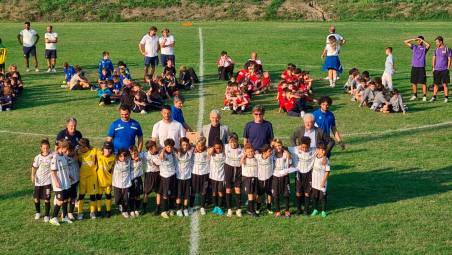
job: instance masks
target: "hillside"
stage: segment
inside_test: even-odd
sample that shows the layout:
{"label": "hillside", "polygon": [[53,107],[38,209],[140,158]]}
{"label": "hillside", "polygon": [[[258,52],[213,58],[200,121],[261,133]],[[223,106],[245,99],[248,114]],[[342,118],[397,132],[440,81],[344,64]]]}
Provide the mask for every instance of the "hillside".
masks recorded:
{"label": "hillside", "polygon": [[25,20],[38,21],[152,21],[207,20],[241,20],[245,21],[262,20],[293,20],[320,21],[339,20],[343,21],[354,20],[366,21],[375,20],[452,20],[452,7],[449,0],[428,1],[416,0],[396,1],[370,0],[318,1],[296,0],[244,0],[240,1],[200,0],[140,0],[136,1],[128,0],[107,0],[103,1],[87,0],[1,0],[0,5],[0,21],[21,21]]}

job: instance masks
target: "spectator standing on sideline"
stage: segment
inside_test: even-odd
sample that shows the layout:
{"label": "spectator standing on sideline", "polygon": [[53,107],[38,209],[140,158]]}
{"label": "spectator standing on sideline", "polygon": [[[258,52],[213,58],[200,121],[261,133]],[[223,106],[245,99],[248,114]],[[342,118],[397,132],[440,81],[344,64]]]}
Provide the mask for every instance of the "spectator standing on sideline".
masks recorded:
{"label": "spectator standing on sideline", "polygon": [[[417,38],[405,40],[404,43],[407,46],[412,50],[412,63],[411,74],[412,92],[413,94],[410,100],[413,101],[417,99],[417,85],[422,83],[422,88],[423,96],[422,100],[427,102],[427,88],[426,81],[427,83],[425,65],[426,67],[426,55],[431,45],[426,41],[425,41],[423,36],[418,36]],[[417,44],[413,43],[411,42],[416,42]]]}
{"label": "spectator standing on sideline", "polygon": [[120,106],[119,111],[120,115],[120,119],[115,120],[110,126],[106,140],[108,142],[113,142],[114,153],[117,154],[119,150],[124,149],[128,150],[131,146],[135,145],[136,139],[139,141],[137,145],[138,151],[142,151],[143,141],[143,135],[142,131],[141,126],[138,121],[130,118],[130,109],[124,106]]}
{"label": "spectator standing on sideline", "polygon": [[[156,34],[158,29],[154,26],[152,26],[147,34],[143,36],[139,44],[139,49],[141,53],[144,57],[144,76],[145,78],[149,73],[152,77],[154,75],[156,66],[158,65],[158,52],[160,49],[159,38]],[[149,72],[149,67],[151,68],[150,73]]]}
{"label": "spectator standing on sideline", "polygon": [[44,36],[45,40],[45,57],[47,62],[48,68],[47,73],[51,72],[56,73],[56,68],[55,70],[57,54],[56,48],[57,49],[56,45],[58,42],[58,35],[57,33],[53,31],[53,29],[52,25],[48,25],[50,26],[47,26],[47,31]]}
{"label": "spectator standing on sideline", "polygon": [[34,29],[31,29],[31,25],[28,21],[24,23],[25,26],[23,30],[19,33],[17,37],[19,42],[23,47],[24,60],[25,62],[26,67],[26,71],[29,72],[29,59],[30,55],[31,55],[33,59],[33,63],[35,67],[35,71],[39,73],[38,62],[36,52],[36,45],[39,39],[39,35],[37,33]]}
{"label": "spectator standing on sideline", "polygon": [[162,31],[162,37],[159,38],[159,42],[161,50],[161,63],[163,67],[167,66],[167,59],[171,59],[174,66],[176,65],[175,59],[174,50],[175,41],[174,36],[169,34],[170,32],[168,28],[164,28]]}
{"label": "spectator standing on sideline", "polygon": [[0,37],[0,73],[5,73],[6,69],[5,67],[6,63],[7,49],[2,43],[2,41]]}
{"label": "spectator standing on sideline", "polygon": [[443,85],[444,94],[445,96],[444,103],[448,103],[448,84],[450,81],[450,76],[449,72],[451,64],[452,51],[444,44],[444,40],[442,36],[438,36],[435,40],[436,47],[437,47],[433,53],[433,58],[432,60],[434,83],[433,97],[431,98],[430,102],[435,102],[440,85]]}
{"label": "spectator standing on sideline", "polygon": [[246,124],[243,135],[244,139],[244,145],[250,143],[255,151],[260,150],[264,144],[270,145],[274,137],[273,130],[271,122],[264,120],[264,116],[265,112],[264,108],[260,105],[257,105],[253,108],[252,112],[254,120]]}

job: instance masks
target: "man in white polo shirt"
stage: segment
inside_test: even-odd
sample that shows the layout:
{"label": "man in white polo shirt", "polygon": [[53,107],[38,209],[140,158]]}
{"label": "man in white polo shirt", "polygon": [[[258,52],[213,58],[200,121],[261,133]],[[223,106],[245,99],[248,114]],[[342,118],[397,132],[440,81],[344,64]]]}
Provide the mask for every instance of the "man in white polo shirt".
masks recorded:
{"label": "man in white polo shirt", "polygon": [[164,141],[169,138],[173,139],[175,142],[175,148],[178,149],[180,148],[180,138],[185,137],[186,133],[184,128],[180,122],[176,121],[171,118],[171,106],[166,105],[162,108],[161,112],[163,119],[155,124],[154,124],[151,137],[151,140],[156,141],[158,140],[160,147],[164,148]]}
{"label": "man in white polo shirt", "polygon": [[145,80],[149,72],[149,67],[150,65],[151,69],[150,75],[153,76],[155,71],[155,69],[158,64],[158,52],[160,48],[159,39],[157,35],[156,36],[157,29],[155,26],[151,26],[149,30],[148,34],[144,35],[139,44],[139,49],[141,53],[144,57],[144,78]]}
{"label": "man in white polo shirt", "polygon": [[36,44],[39,40],[39,36],[35,30],[31,29],[31,25],[28,21],[24,23],[25,27],[18,35],[18,39],[19,43],[23,46],[23,51],[26,68],[26,71],[29,72],[29,60],[30,54],[33,58],[33,63],[35,67],[35,71],[39,73],[38,64],[36,53]]}
{"label": "man in white polo shirt", "polygon": [[50,24],[48,27],[47,25],[47,31],[45,34],[45,57],[47,61],[48,68],[47,72],[49,73],[51,72],[56,73],[56,69],[55,68],[57,55],[56,50],[56,45],[58,42],[58,34],[55,32],[53,32],[53,28]]}
{"label": "man in white polo shirt", "polygon": [[169,34],[170,32],[168,28],[164,28],[162,31],[162,37],[159,38],[159,42],[161,49],[161,63],[164,68],[167,64],[167,60],[171,58],[174,67],[176,64],[175,60],[174,49],[175,41],[174,36]]}

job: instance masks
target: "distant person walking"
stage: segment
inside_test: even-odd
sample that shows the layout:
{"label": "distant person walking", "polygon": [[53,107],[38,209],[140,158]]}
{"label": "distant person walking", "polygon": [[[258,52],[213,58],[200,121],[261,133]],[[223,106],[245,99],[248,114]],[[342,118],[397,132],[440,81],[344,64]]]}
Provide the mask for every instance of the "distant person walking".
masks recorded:
{"label": "distant person walking", "polygon": [[23,47],[24,60],[25,62],[26,68],[26,72],[30,72],[29,65],[29,61],[30,55],[31,55],[33,59],[33,63],[35,67],[35,71],[39,73],[38,62],[36,52],[36,45],[39,40],[39,36],[35,30],[31,29],[31,25],[28,21],[24,23],[24,29],[19,33],[17,37],[19,42]]}
{"label": "distant person walking", "polygon": [[409,39],[404,41],[404,44],[412,50],[412,63],[411,74],[412,92],[413,94],[410,100],[413,101],[417,99],[417,85],[422,83],[422,88],[423,96],[422,100],[427,102],[427,87],[426,82],[427,84],[425,65],[426,67],[426,55],[431,45],[426,41],[425,41],[423,36],[418,36],[417,38]]}
{"label": "distant person walking", "polygon": [[56,73],[56,69],[55,68],[56,64],[57,52],[56,50],[57,48],[56,44],[58,43],[58,35],[57,33],[53,31],[53,27],[50,25],[48,26],[47,27],[47,31],[44,36],[45,40],[45,56],[47,63],[48,68],[47,73],[51,72]]}
{"label": "distant person walking", "polygon": [[437,95],[439,89],[439,85],[443,85],[444,93],[445,96],[444,103],[448,103],[448,84],[450,81],[450,76],[449,72],[451,64],[452,51],[447,47],[444,43],[443,37],[439,36],[435,40],[436,48],[433,54],[432,64],[433,68],[434,84],[433,96],[430,101],[431,102],[436,101]]}

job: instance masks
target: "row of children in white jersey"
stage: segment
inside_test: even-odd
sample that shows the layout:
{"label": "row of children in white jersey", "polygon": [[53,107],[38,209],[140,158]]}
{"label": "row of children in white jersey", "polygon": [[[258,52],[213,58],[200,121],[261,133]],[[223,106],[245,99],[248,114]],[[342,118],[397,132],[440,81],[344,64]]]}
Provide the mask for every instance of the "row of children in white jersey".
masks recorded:
{"label": "row of children in white jersey", "polygon": [[[141,195],[144,195],[143,211],[146,212],[149,196],[152,192],[156,192],[156,212],[166,219],[172,215],[175,201],[178,216],[188,216],[191,212],[196,196],[200,197],[200,214],[206,214],[207,200],[211,194],[214,206],[212,213],[223,215],[223,199],[226,198],[227,217],[233,216],[232,201],[233,189],[236,197],[236,215],[241,218],[241,194],[246,194],[248,207],[247,213],[254,217],[260,213],[260,200],[266,200],[268,213],[273,214],[272,205],[275,210],[275,216],[281,217],[280,198],[285,200],[285,216],[290,217],[289,207],[290,187],[289,173],[296,172],[296,185],[297,213],[307,215],[312,201],[312,215],[326,216],[326,185],[330,169],[324,146],[320,145],[315,149],[310,147],[310,137],[303,137],[299,146],[285,149],[281,140],[275,139],[272,146],[266,145],[258,152],[248,143],[242,148],[238,145],[238,136],[233,134],[225,146],[219,141],[207,150],[205,137],[200,137],[193,148],[186,137],[180,140],[180,149],[175,151],[173,139],[164,140],[164,147],[159,151],[157,144],[153,141],[147,141],[146,146],[147,151],[139,153],[136,147],[119,150],[114,163],[109,171],[111,175],[110,185],[114,188],[115,202],[125,218],[138,216],[141,202]],[[77,167],[74,167],[71,158],[72,151],[66,141],[58,142],[56,153],[50,154],[48,142],[41,143],[41,154],[36,157],[33,166],[33,179],[35,186],[35,203],[38,220],[40,209],[39,199],[44,199],[46,204],[46,213],[45,220],[49,221],[50,203],[50,182],[55,193],[56,202],[50,224],[59,225],[57,216],[61,207],[63,209],[63,222],[71,223],[74,218],[68,216],[68,202],[71,214],[73,209],[72,200],[77,197],[71,185],[77,182]],[[98,182],[108,182],[104,176],[98,178]],[[104,163],[102,169],[96,170],[102,172],[106,169]],[[104,186],[103,192],[109,200]],[[144,172],[144,185],[141,179]],[[98,209],[101,202],[98,198]],[[98,184],[100,190],[102,185]]]}

